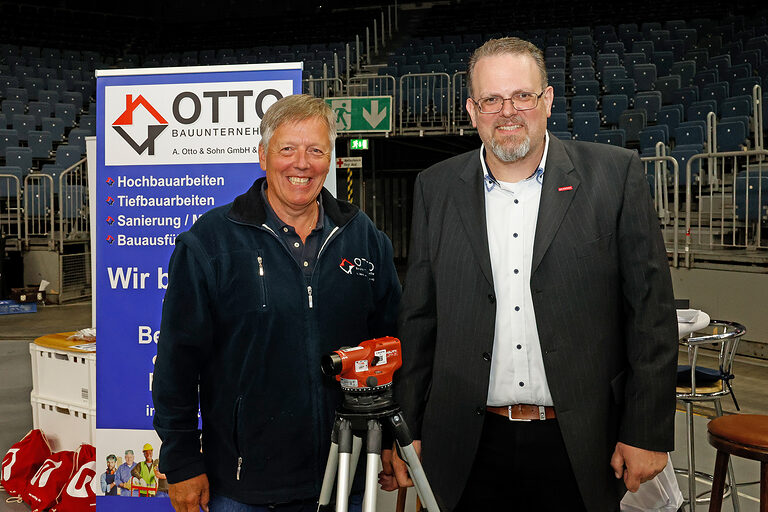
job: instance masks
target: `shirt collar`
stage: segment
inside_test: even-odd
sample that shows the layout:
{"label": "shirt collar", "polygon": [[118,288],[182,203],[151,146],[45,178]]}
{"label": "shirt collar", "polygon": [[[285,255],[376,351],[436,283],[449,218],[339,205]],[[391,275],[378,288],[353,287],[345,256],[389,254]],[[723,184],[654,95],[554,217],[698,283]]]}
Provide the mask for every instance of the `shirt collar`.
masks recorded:
{"label": "shirt collar", "polygon": [[[267,188],[267,181],[264,180],[260,191],[265,207],[265,211],[267,219],[267,225],[273,229],[282,230],[285,226],[295,231],[293,226],[287,224],[275,213],[268,200],[266,192]],[[318,194],[316,201],[319,209],[318,213],[317,224],[311,231],[322,230],[324,225],[324,213],[322,195]]]}
{"label": "shirt collar", "polygon": [[[484,143],[481,145],[480,156],[480,160],[484,175],[484,183],[487,191],[489,192],[497,186],[502,187],[501,183],[493,176],[487,163],[486,154],[486,149]],[[536,170],[532,175],[524,180],[522,181],[526,181],[534,179],[541,185],[543,181],[543,176],[546,164],[550,139],[548,131],[545,131],[545,148],[542,157]]]}

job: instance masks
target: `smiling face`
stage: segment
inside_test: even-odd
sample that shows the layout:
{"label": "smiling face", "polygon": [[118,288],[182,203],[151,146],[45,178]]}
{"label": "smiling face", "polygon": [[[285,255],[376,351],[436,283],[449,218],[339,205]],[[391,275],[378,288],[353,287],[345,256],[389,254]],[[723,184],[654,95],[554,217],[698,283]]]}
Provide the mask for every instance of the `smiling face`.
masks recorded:
{"label": "smiling face", "polygon": [[150,462],[153,460],[153,450],[145,450],[144,449],[143,454],[145,458],[145,461]]}
{"label": "smiling face", "polygon": [[[547,121],[551,113],[553,89],[548,86],[533,110],[517,111],[510,101],[505,101],[501,111],[494,114],[481,113],[472,98],[468,98],[466,107],[482,141],[492,151],[488,153],[488,158],[503,163],[517,162],[527,157],[540,159],[543,151]],[[506,53],[479,58],[475,66],[472,79],[473,99],[478,100],[492,96],[507,98],[522,92],[540,94],[544,88],[541,82],[541,73],[533,58],[524,54],[512,54]]]}
{"label": "smiling face", "polygon": [[133,464],[134,460],[134,454],[130,452],[126,453],[125,452],[124,460],[125,458],[125,463],[129,466],[131,466]]}
{"label": "smiling face", "polygon": [[322,188],[329,170],[331,151],[328,128],[323,119],[315,117],[296,122],[287,122],[277,127],[268,144],[268,150],[264,149],[263,144],[259,146],[260,166],[265,170],[268,187],[267,197],[271,206],[286,223],[290,217],[304,213],[314,202]]}

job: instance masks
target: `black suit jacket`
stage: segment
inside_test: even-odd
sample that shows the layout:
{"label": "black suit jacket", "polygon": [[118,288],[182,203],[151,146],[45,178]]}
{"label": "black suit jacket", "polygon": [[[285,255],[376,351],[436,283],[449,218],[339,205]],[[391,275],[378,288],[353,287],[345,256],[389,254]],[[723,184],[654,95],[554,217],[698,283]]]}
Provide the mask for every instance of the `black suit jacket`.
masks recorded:
{"label": "black suit jacket", "polygon": [[[608,464],[617,441],[656,451],[673,450],[675,398],[674,389],[677,348],[677,330],[672,288],[665,249],[638,153],[607,145],[559,140],[551,136],[544,176],[534,244],[530,284],[547,379],[569,457],[586,507],[589,511],[615,510],[625,489]],[[403,368],[396,374],[395,393],[416,439],[423,439],[423,466],[444,512],[453,509],[460,498],[474,459],[481,432],[489,382],[490,364],[482,354],[492,352],[496,309],[492,273],[487,240],[482,169],[477,149],[442,162],[422,172],[416,180],[409,265],[401,309],[399,333],[403,349]]]}

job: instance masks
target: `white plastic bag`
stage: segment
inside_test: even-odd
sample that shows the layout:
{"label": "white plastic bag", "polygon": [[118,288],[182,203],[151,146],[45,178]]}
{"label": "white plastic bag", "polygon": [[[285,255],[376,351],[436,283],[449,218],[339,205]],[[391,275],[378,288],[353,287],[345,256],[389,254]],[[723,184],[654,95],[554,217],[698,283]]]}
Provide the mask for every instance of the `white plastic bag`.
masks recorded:
{"label": "white plastic bag", "polygon": [[627,492],[621,502],[620,509],[627,512],[676,512],[683,503],[683,497],[678,484],[670,458],[668,453],[668,461],[664,470],[652,479],[642,484],[636,493]]}

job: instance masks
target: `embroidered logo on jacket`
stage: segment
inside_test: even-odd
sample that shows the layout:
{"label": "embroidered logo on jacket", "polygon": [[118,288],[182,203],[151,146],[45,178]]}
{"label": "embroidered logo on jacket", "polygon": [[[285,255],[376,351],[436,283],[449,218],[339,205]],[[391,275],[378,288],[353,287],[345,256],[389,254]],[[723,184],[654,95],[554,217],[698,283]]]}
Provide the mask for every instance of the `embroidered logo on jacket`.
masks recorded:
{"label": "embroidered logo on jacket", "polygon": [[339,265],[340,269],[347,274],[357,276],[364,277],[373,282],[375,278],[375,264],[363,258],[352,258],[351,262],[348,258],[343,258]]}

